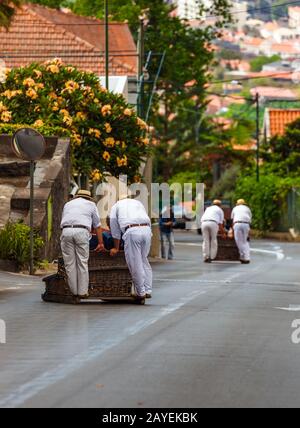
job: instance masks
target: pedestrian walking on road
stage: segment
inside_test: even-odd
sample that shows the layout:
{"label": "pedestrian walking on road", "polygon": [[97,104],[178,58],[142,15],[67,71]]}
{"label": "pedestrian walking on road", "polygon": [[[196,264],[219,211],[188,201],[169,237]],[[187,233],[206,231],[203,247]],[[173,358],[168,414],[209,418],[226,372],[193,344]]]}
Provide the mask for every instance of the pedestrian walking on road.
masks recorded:
{"label": "pedestrian walking on road", "polygon": [[250,230],[252,219],[252,213],[250,209],[243,198],[237,201],[236,207],[232,210],[232,216],[235,240],[238,248],[240,256],[240,260],[242,264],[250,264],[250,249],[249,238]]}
{"label": "pedestrian walking on road", "polygon": [[152,234],[151,227],[151,222],[143,205],[140,201],[128,198],[127,195],[121,195],[119,201],[111,208],[110,219],[111,232],[116,246],[111,251],[111,255],[114,256],[119,252],[121,235],[124,243],[125,258],[132,277],[136,299],[143,303],[145,298],[151,298],[152,292],[152,269],[148,259],[150,251]]}
{"label": "pedestrian walking on road", "polygon": [[162,212],[159,223],[160,227],[161,243],[161,255],[163,259],[167,259],[167,253],[166,246],[168,242],[168,259],[173,261],[174,257],[174,252],[175,244],[173,227],[175,222],[175,217],[172,208],[167,208]]}
{"label": "pedestrian walking on road", "polygon": [[203,238],[203,255],[205,263],[210,263],[217,257],[218,249],[218,238],[217,238],[219,230],[224,234],[224,212],[221,207],[222,203],[220,200],[214,200],[213,205],[207,208],[201,220],[201,226]]}
{"label": "pedestrian walking on road", "polygon": [[63,211],[61,225],[62,232],[61,237],[61,246],[64,263],[68,279],[68,283],[72,294],[81,298],[88,298],[89,276],[88,266],[89,254],[89,243],[92,227],[95,231],[98,239],[98,244],[95,251],[100,251],[104,250],[101,225],[97,207],[93,200],[90,192],[85,190],[79,190],[74,198],[65,204]]}

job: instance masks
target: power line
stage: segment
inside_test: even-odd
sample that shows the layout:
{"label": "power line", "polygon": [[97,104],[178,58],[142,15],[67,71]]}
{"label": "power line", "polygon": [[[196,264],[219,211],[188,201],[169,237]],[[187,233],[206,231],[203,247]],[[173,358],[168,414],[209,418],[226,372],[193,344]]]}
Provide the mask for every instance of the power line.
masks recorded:
{"label": "power line", "polygon": [[279,72],[265,76],[256,76],[237,78],[233,78],[226,80],[213,81],[209,82],[212,84],[216,84],[229,83],[233,81],[233,80],[238,82],[243,81],[247,81],[261,79],[267,78],[278,77],[290,74],[294,74],[293,73],[292,71],[289,71],[285,72]]}
{"label": "power line", "polygon": [[[254,8],[247,10],[248,11],[243,10],[233,11],[229,13],[232,15],[241,14],[246,12],[246,13],[250,14],[254,12],[268,10],[280,7],[287,6],[298,5],[300,4],[300,0],[299,1],[289,2],[284,3],[276,5],[264,6],[265,7]],[[219,15],[208,15],[204,18],[215,18],[221,16]]]}
{"label": "power line", "polygon": [[241,96],[239,95],[236,96],[234,95],[220,94],[212,92],[206,92],[207,95],[212,95],[217,96],[223,98],[228,98],[236,100],[240,100],[253,101],[253,98]]}

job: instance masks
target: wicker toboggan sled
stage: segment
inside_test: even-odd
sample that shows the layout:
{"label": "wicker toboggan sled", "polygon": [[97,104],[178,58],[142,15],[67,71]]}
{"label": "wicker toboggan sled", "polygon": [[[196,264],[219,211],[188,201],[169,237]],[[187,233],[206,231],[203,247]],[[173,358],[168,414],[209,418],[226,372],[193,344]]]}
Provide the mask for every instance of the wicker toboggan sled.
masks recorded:
{"label": "wicker toboggan sled", "polygon": [[238,249],[234,238],[225,238],[221,236],[218,236],[218,252],[217,256],[216,261],[240,261],[240,257]]}
{"label": "wicker toboggan sled", "polygon": [[[127,300],[136,301],[132,293],[132,278],[126,263],[125,257],[122,251],[114,257],[111,257],[108,252],[97,253],[91,251],[89,261],[89,298],[84,301],[106,300]],[[80,299],[72,294],[68,286],[67,277],[64,266],[63,257],[58,259],[58,270],[57,274],[51,275],[43,279],[46,284],[46,289],[42,297],[43,301],[50,302],[76,304],[81,303]]]}

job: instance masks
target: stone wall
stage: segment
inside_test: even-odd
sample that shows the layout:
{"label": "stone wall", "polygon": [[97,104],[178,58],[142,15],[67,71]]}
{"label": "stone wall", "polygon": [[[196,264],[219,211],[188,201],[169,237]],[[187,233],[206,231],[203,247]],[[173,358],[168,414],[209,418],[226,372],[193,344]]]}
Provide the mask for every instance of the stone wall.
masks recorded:
{"label": "stone wall", "polygon": [[[64,205],[68,198],[70,183],[70,145],[68,139],[59,139],[55,137],[46,138],[46,152],[42,159],[36,163],[34,177],[35,184],[34,189],[35,194],[34,209],[34,225],[39,231],[45,242],[45,246],[42,252],[41,256],[49,260],[57,258],[59,251],[60,223],[62,210]],[[11,148],[11,137],[2,135],[0,139],[0,227],[4,226],[8,220],[15,221],[22,220],[29,225],[30,192],[29,183],[29,162],[23,161],[17,158]]]}

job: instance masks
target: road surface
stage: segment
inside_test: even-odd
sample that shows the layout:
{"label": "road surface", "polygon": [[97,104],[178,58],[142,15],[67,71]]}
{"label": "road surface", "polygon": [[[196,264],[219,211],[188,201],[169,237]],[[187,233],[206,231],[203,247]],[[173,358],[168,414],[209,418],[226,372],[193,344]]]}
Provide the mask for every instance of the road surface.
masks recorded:
{"label": "road surface", "polygon": [[253,241],[253,263],[249,265],[226,263],[202,264],[201,259],[200,237],[190,232],[177,233],[176,261],[154,263],[154,297],[144,306],[108,303],[73,306],[45,303],[40,298],[43,286],[41,279],[0,272],[0,318],[6,322],[6,344],[0,344],[0,407],[126,407],[135,408],[188,407],[300,407],[300,345],[292,342],[292,322],[300,316],[300,291],[299,244],[278,243],[269,241]]}

